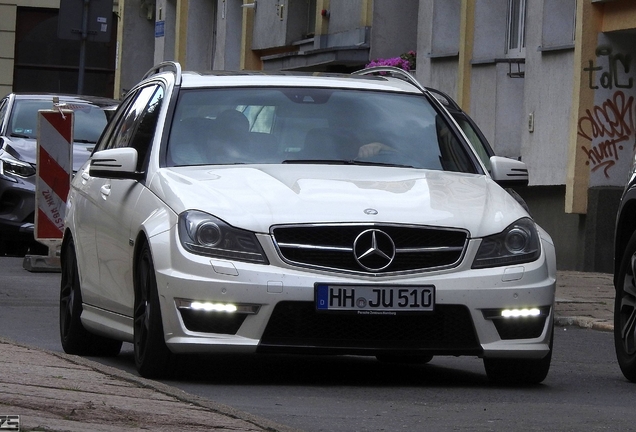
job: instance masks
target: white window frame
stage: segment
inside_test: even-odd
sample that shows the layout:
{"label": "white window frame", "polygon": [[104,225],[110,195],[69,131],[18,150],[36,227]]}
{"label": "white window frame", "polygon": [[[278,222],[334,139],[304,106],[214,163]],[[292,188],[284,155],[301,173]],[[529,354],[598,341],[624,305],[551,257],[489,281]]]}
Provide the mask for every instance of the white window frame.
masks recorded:
{"label": "white window frame", "polygon": [[525,52],[526,8],[526,0],[508,0],[507,28],[506,31],[506,57],[511,58],[525,58]]}

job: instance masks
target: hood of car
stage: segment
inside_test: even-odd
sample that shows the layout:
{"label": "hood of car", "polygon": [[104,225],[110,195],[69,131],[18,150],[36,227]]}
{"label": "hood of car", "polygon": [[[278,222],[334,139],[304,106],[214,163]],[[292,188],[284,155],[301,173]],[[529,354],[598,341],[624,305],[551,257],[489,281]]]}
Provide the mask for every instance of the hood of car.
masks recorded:
{"label": "hood of car", "polygon": [[205,211],[236,227],[258,232],[269,232],[271,225],[311,223],[371,223],[375,222],[426,225],[467,229],[473,238],[500,232],[512,222],[527,214],[512,197],[486,176],[400,168],[359,166],[309,165],[252,165],[242,166],[169,168],[160,170],[151,182],[151,188],[177,213],[191,209]]}
{"label": "hood of car", "polygon": [[[37,160],[37,140],[33,139],[20,138],[16,137],[2,137],[2,141],[4,141],[3,149],[17,159],[35,165]],[[78,170],[90,156],[95,144],[78,143],[74,143],[73,148],[73,167],[74,171]]]}

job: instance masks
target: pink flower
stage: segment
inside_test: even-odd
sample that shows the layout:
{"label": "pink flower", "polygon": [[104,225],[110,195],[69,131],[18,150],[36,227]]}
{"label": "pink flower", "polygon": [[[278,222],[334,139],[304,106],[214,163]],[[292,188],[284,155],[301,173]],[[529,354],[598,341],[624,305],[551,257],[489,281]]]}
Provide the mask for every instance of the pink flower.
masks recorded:
{"label": "pink flower", "polygon": [[382,59],[376,59],[367,64],[366,67],[383,66],[392,66],[400,68],[404,70],[409,71],[415,69],[416,63],[416,51],[410,51],[397,57]]}

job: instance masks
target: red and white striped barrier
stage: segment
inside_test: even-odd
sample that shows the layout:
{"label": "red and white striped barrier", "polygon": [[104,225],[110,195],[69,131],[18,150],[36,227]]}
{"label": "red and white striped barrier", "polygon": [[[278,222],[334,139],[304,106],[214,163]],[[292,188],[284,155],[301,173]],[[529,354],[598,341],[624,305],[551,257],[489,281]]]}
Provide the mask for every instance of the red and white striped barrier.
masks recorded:
{"label": "red and white striped barrier", "polygon": [[49,241],[58,241],[63,238],[64,220],[67,199],[73,172],[72,156],[73,152],[73,111],[60,109],[56,110],[40,110],[38,117],[38,137],[36,201],[35,228],[34,236],[36,240],[45,244]]}

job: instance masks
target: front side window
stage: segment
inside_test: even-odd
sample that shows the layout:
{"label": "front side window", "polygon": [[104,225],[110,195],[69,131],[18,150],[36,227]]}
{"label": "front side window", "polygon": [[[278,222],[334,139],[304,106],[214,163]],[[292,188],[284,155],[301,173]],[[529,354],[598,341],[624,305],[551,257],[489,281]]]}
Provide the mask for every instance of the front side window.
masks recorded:
{"label": "front side window", "polygon": [[508,14],[507,41],[506,52],[508,57],[525,57],[525,28],[526,6],[526,0],[508,0]]}
{"label": "front side window", "polygon": [[167,147],[167,165],[173,166],[216,164],[273,163],[370,164],[407,166],[417,168],[466,172],[476,172],[476,168],[466,149],[446,121],[431,105],[425,97],[384,92],[315,88],[237,88],[233,89],[210,89],[182,90],[175,111]]}
{"label": "front side window", "polygon": [[138,163],[137,170],[141,171],[154,137],[160,109],[164,98],[164,90],[161,86],[153,84],[141,89],[124,101],[117,115],[110,124],[98,146],[96,151],[113,148],[132,147],[138,151]]}

